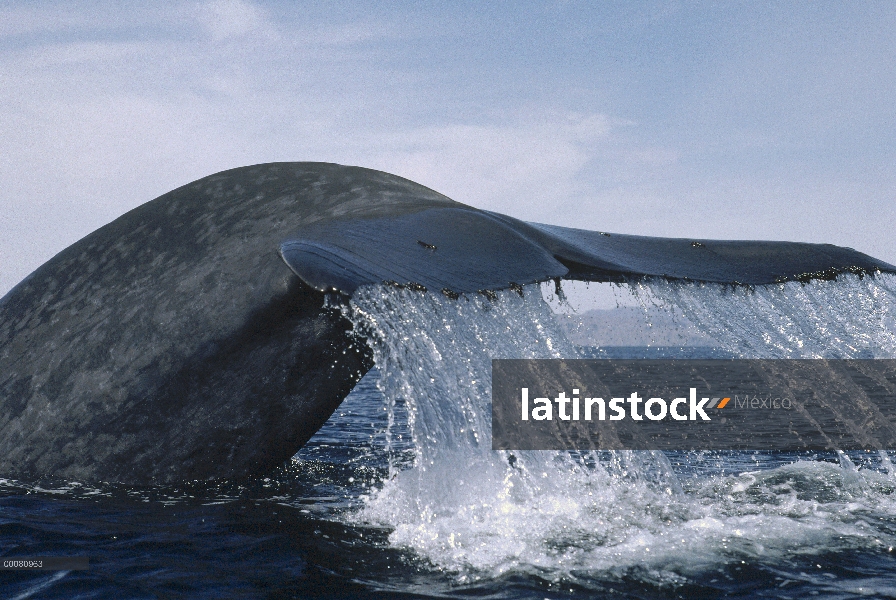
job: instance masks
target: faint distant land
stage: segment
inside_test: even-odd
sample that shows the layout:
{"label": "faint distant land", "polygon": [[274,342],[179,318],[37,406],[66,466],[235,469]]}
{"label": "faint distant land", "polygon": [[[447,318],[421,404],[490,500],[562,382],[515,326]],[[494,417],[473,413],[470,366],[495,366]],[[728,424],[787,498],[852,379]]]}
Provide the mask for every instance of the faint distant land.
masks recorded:
{"label": "faint distant land", "polygon": [[663,309],[632,307],[616,307],[618,308],[593,310],[579,314],[556,315],[571,342],[581,346],[712,346],[717,345],[713,339],[704,335],[679,312],[672,313]]}

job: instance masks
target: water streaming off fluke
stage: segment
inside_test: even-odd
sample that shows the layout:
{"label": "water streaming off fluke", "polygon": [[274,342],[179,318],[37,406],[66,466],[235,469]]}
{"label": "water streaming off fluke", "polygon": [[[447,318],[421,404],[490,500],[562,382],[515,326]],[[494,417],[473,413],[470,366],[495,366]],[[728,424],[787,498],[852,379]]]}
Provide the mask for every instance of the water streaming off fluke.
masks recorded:
{"label": "water streaming off fluke", "polygon": [[[370,337],[387,406],[405,402],[413,444],[413,464],[395,460],[390,475],[349,520],[388,527],[390,544],[409,549],[463,581],[497,577],[511,571],[586,585],[595,578],[630,576],[667,584],[741,560],[785,560],[800,555],[896,545],[892,526],[896,477],[886,453],[874,454],[860,470],[846,454],[793,457],[736,453],[492,451],[490,441],[490,361],[494,358],[577,358],[595,350],[571,343],[566,315],[556,315],[537,286],[527,286],[522,296],[505,290],[494,300],[475,294],[452,300],[443,296],[382,287],[360,287],[348,310],[357,328]],[[716,354],[755,358],[890,358],[896,356],[896,280],[886,275],[873,278],[845,276],[834,282],[791,283],[755,288],[645,281],[631,289],[648,316],[656,306],[676,313],[682,326],[695,327],[717,344]]]}

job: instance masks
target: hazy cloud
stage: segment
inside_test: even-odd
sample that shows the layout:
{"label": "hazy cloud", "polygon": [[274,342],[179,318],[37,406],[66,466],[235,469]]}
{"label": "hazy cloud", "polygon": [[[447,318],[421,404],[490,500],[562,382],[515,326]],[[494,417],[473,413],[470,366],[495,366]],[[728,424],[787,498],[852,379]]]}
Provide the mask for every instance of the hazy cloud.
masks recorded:
{"label": "hazy cloud", "polygon": [[269,37],[275,37],[275,28],[268,18],[265,10],[254,4],[240,0],[214,0],[201,4],[197,10],[197,17],[202,26],[216,39],[239,38],[249,35]]}
{"label": "hazy cloud", "polygon": [[459,124],[413,129],[386,134],[366,150],[381,167],[422,182],[460,201],[495,210],[509,212],[524,218],[544,218],[557,203],[581,194],[575,178],[594,156],[594,145],[603,143],[610,131],[610,119],[603,115],[563,114],[528,114],[501,125],[479,125]]}
{"label": "hazy cloud", "polygon": [[[319,160],[378,168],[416,180],[462,202],[541,222],[651,235],[770,238],[842,243],[896,263],[896,245],[888,229],[896,217],[896,177],[892,172],[894,126],[885,88],[894,84],[893,42],[886,43],[888,16],[874,15],[873,45],[855,22],[845,41],[824,37],[811,44],[778,40],[773,18],[758,24],[743,16],[735,30],[711,10],[650,11],[644,19],[568,5],[542,14],[537,6],[521,4],[518,18],[474,20],[460,8],[371,9],[347,3],[329,6],[221,1],[131,6],[102,3],[15,5],[0,10],[0,294],[60,249],[129,209],[191,180],[235,166],[278,160]],[[805,17],[792,9],[794,31],[825,29]],[[850,51],[837,54],[829,71],[820,48],[827,42]],[[538,20],[564,18],[559,25]]]}

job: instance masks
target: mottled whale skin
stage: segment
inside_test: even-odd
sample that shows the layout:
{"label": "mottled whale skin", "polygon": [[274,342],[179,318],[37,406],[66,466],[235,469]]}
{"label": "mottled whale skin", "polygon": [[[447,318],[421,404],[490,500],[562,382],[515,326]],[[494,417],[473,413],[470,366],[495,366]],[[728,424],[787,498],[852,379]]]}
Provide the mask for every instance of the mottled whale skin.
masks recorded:
{"label": "mottled whale skin", "polygon": [[896,268],[853,250],[826,245],[646,238],[537,225],[471,208],[406,179],[373,170],[322,163],[273,163],[228,170],[183,186],[131,211],[59,253],[0,299],[0,476],[22,478],[49,476],[77,480],[147,484],[263,475],[288,459],[316,432],[372,364],[370,349],[351,332],[351,323],[326,298],[348,297],[359,285],[387,282],[454,296],[565,277],[597,281],[618,281],[652,277],[760,285],[794,279],[831,278],[840,273],[896,272]]}

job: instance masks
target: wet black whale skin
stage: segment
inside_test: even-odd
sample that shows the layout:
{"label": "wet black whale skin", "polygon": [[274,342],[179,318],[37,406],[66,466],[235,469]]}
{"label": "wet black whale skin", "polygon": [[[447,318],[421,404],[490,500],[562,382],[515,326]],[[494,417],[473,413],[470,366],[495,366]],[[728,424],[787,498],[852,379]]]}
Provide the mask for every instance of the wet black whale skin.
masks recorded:
{"label": "wet black whale skin", "polygon": [[50,475],[78,481],[162,482],[244,476],[268,471],[290,457],[317,431],[372,363],[367,347],[349,337],[350,323],[334,311],[323,309],[324,295],[303,283],[280,258],[278,245],[300,225],[326,219],[370,215],[387,216],[414,206],[449,206],[453,201],[407,180],[371,170],[316,163],[279,163],[234,169],[193,182],[134,209],[59,253],[0,300],[0,476],[27,477]]}
{"label": "wet black whale skin", "polygon": [[360,285],[386,281],[450,295],[503,288],[565,276],[594,281],[617,281],[653,277],[750,284],[832,277],[841,272],[895,272],[896,268],[848,248],[781,242],[721,242],[624,236],[532,224],[471,208],[406,179],[373,170],[322,163],[274,163],[228,170],[183,186],[131,211],[57,254],[0,300],[0,476],[23,478],[51,476],[80,481],[112,481],[140,484],[251,476],[266,473],[292,456],[315,433],[372,364],[370,351],[339,311],[325,307],[325,293],[351,294]]}

